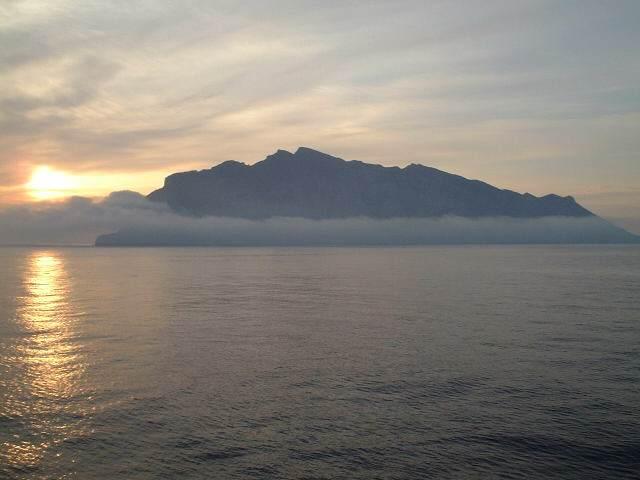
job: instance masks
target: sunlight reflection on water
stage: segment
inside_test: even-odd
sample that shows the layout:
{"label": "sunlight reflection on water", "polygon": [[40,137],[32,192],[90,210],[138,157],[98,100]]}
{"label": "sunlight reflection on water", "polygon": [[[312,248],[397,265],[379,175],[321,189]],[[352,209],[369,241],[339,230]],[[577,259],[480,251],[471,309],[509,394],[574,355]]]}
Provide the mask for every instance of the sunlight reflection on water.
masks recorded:
{"label": "sunlight reflection on water", "polygon": [[67,401],[79,393],[79,379],[83,375],[84,363],[78,344],[74,340],[74,312],[69,298],[70,284],[65,268],[64,259],[61,254],[47,251],[34,251],[27,257],[22,280],[22,294],[18,299],[15,319],[17,331],[3,367],[13,369],[21,374],[3,377],[3,389],[2,416],[22,425],[24,433],[3,444],[0,459],[6,464],[19,471],[27,471],[41,463],[50,447],[65,440],[73,429],[76,435],[81,412],[69,411],[77,408],[78,404]]}
{"label": "sunlight reflection on water", "polygon": [[147,249],[0,249],[0,476],[1,480],[200,478],[319,478],[379,479],[468,478],[594,478],[637,479],[640,444],[639,321],[640,250],[636,247],[476,246],[472,247],[248,249],[185,248]]}

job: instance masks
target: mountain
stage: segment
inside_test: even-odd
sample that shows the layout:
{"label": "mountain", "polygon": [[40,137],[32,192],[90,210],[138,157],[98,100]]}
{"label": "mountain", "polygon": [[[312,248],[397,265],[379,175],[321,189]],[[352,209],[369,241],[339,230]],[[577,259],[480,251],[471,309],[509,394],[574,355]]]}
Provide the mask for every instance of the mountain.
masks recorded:
{"label": "mountain", "polygon": [[252,166],[230,160],[207,170],[178,173],[168,176],[162,188],[151,193],[148,197],[151,201],[167,203],[174,211],[199,216],[213,216],[264,219],[274,217],[294,217],[314,219],[330,219],[359,217],[382,218],[408,218],[439,217],[450,215],[470,218],[495,217],[537,218],[552,216],[585,217],[594,215],[574,201],[573,197],[561,197],[553,194],[541,197],[499,189],[481,181],[471,180],[422,165],[413,164],[404,168],[383,166],[354,161],[348,161],[301,146],[295,153],[280,150]]}
{"label": "mountain", "polygon": [[551,194],[541,197],[499,189],[481,181],[471,180],[432,168],[414,164],[404,168],[383,166],[344,160],[302,146],[294,153],[280,150],[252,166],[230,160],[207,170],[176,173],[166,178],[164,186],[147,196],[148,207],[138,223],[97,238],[96,246],[190,245],[398,245],[495,243],[637,243],[639,238],[605,221],[578,204],[574,199]]}

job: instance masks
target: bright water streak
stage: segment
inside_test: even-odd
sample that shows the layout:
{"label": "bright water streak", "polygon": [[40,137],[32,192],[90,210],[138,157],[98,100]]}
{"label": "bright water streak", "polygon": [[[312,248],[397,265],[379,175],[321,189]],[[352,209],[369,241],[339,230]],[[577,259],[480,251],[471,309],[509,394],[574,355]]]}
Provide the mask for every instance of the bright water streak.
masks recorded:
{"label": "bright water streak", "polygon": [[640,464],[640,249],[636,247],[513,247],[509,246],[340,249],[0,249],[0,478],[154,479],[159,478],[363,478],[637,478]]}

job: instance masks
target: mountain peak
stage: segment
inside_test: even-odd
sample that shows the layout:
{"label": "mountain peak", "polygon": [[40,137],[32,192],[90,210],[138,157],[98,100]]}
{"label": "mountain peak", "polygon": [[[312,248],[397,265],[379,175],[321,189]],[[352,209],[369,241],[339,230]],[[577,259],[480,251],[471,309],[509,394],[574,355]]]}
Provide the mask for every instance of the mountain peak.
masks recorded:
{"label": "mountain peak", "polygon": [[276,161],[286,159],[290,159],[294,154],[286,150],[280,149],[277,150],[277,151],[267,156],[263,161]]}
{"label": "mountain peak", "polygon": [[485,217],[503,217],[532,218],[551,216],[586,217],[594,215],[570,198],[552,194],[542,197],[499,189],[483,182],[469,179],[418,164],[413,164],[402,169],[346,160],[303,146],[293,153],[280,149],[252,166],[229,160],[210,170],[171,175],[163,188],[150,194],[150,199],[167,203],[176,210],[202,216],[209,215],[248,218],[299,217],[316,219],[362,217],[379,218],[419,218],[452,215],[472,218]]}
{"label": "mountain peak", "polygon": [[306,156],[329,157],[327,158],[338,158],[333,156],[317,150],[307,147],[303,146],[301,146],[296,149],[295,155]]}
{"label": "mountain peak", "polygon": [[295,151],[294,158],[299,161],[319,163],[324,163],[329,165],[333,165],[346,163],[345,160],[308,147],[301,146]]}
{"label": "mountain peak", "polygon": [[211,170],[216,169],[216,170],[225,169],[234,169],[247,167],[247,165],[241,162],[240,162],[233,160],[228,160],[221,163],[216,166],[211,168]]}
{"label": "mountain peak", "polygon": [[263,168],[276,165],[281,168],[299,168],[303,167],[314,168],[321,168],[324,166],[334,166],[338,164],[345,163],[345,161],[341,159],[307,147],[300,147],[293,153],[283,149],[279,149],[274,153],[267,156],[263,161],[256,163],[256,166]]}

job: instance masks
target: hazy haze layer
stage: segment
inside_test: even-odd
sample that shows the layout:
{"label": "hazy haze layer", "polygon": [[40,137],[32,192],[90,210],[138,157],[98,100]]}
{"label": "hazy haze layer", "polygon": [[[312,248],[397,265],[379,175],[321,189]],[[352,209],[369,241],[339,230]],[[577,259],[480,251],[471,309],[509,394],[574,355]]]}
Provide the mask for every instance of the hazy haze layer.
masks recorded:
{"label": "hazy haze layer", "polygon": [[347,158],[401,166],[417,162],[522,192],[570,194],[586,207],[640,233],[640,162],[638,158],[640,119],[640,59],[638,55],[640,6],[636,0],[488,1],[311,2],[149,1],[109,2],[103,1],[2,1],[0,19],[0,203],[19,201],[33,168],[45,164],[86,177],[74,193],[91,197],[126,188],[148,192],[173,171],[208,167],[230,158],[251,163],[263,158],[263,152],[306,145]]}
{"label": "hazy haze layer", "polygon": [[154,203],[133,192],[116,192],[100,202],[78,197],[59,203],[14,206],[0,210],[0,245],[30,244],[35,245],[92,245],[99,235],[120,232],[114,237],[108,238],[103,243],[124,243],[142,245],[388,245],[460,243],[572,243],[624,242],[634,240],[625,233],[596,217],[550,217],[534,219],[492,218],[473,219],[457,217],[376,220],[364,218],[354,218],[342,220],[313,220],[298,218],[275,218],[258,221],[235,218],[210,217],[200,218],[179,215],[163,204]]}

